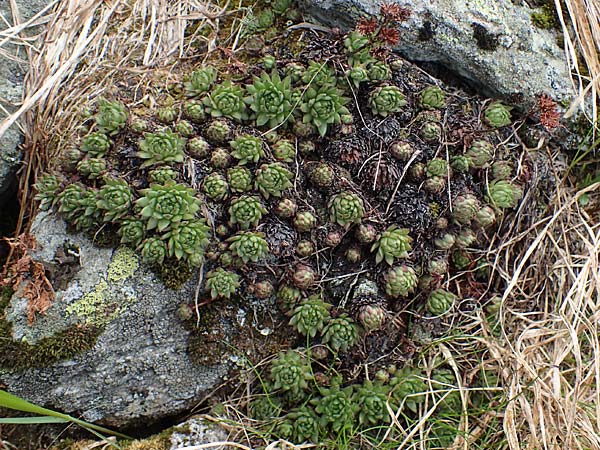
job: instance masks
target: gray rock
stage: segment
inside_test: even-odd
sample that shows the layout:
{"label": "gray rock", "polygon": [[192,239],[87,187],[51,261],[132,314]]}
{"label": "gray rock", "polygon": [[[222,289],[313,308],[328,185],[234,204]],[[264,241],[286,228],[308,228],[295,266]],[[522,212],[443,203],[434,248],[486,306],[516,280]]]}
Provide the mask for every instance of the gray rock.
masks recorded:
{"label": "gray rock", "polygon": [[222,355],[216,363],[203,365],[192,362],[187,352],[189,331],[175,313],[179,305],[193,301],[197,279],[192,279],[179,290],[167,289],[147,268],[140,264],[134,252],[123,247],[115,250],[95,248],[84,234],[67,234],[65,223],[54,215],[40,212],[31,227],[41,249],[32,255],[38,260],[51,265],[57,251],[65,247],[78,250],[81,267],[62,290],[57,290],[54,302],[45,315],[39,315],[34,324],[28,324],[26,316],[26,301],[15,294],[11,300],[7,316],[12,325],[14,338],[34,344],[44,337],[51,336],[76,324],[93,324],[104,328],[93,348],[70,359],[42,367],[20,371],[0,370],[0,379],[9,391],[35,403],[77,414],[89,421],[101,421],[112,426],[132,425],[141,422],[148,423],[189,408],[224,378],[231,364],[230,355]]}
{"label": "gray rock", "polygon": [[[412,61],[435,63],[450,71],[470,80],[481,93],[497,97],[511,97],[527,104],[532,102],[533,98],[544,91],[558,100],[569,100],[574,94],[563,52],[556,43],[556,36],[553,32],[539,29],[533,26],[530,19],[531,10],[524,6],[515,5],[511,0],[477,1],[449,0],[426,1],[422,0],[398,0],[397,4],[408,7],[412,10],[410,18],[400,26],[400,42],[397,49],[403,56]],[[377,14],[381,2],[373,0],[302,0],[305,10],[317,20],[330,26],[337,26],[347,29],[352,28],[357,18],[365,14]]]}
{"label": "gray rock", "polygon": [[[175,427],[169,439],[171,445],[170,450],[174,450],[194,446],[198,446],[207,444],[227,441],[228,434],[224,429],[219,427],[213,423],[197,418],[192,418]],[[224,450],[227,446],[215,446],[211,449],[218,450]]]}
{"label": "gray rock", "polygon": [[[11,57],[6,56],[0,52],[0,100],[4,108],[9,112],[13,112],[22,98],[24,76],[28,70],[28,64],[18,61],[26,61],[27,56],[23,48],[8,44],[2,46],[2,50],[8,53]],[[15,123],[0,139],[0,206],[3,202],[2,197],[12,190],[11,187],[15,180],[15,173],[21,161],[22,153],[19,147],[22,143],[23,137]],[[26,22],[50,3],[50,0],[16,0],[16,4],[21,23]],[[9,1],[0,1],[0,19],[2,24],[12,23],[13,12]],[[31,35],[40,31],[29,29],[24,33]],[[0,123],[5,117],[4,112],[0,108]]]}

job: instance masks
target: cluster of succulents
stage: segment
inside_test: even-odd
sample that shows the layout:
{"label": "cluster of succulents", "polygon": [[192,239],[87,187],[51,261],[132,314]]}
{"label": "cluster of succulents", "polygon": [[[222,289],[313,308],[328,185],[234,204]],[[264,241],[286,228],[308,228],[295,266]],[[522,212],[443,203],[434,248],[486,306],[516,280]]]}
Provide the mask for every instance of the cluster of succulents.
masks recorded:
{"label": "cluster of succulents", "polygon": [[[467,286],[460,272],[475,268],[482,248],[504,215],[519,204],[525,190],[516,170],[517,156],[505,150],[509,141],[510,109],[497,101],[478,109],[462,97],[411,73],[411,83],[400,82],[412,69],[373,45],[373,32],[353,31],[330,45],[334,59],[311,50],[281,62],[274,57],[253,59],[244,74],[229,73],[226,59],[215,51],[210,61],[181,76],[178,90],[166,91],[157,108],[134,118],[120,102],[103,100],[68,158],[68,175],[42,175],[34,187],[42,208],[55,208],[73,228],[94,234],[101,226],[118,235],[121,243],[137,250],[146,263],[160,267],[174,261],[202,269],[206,302],[238,297],[262,300],[274,297],[300,338],[319,343],[344,359],[361,339],[384,333],[392,315],[407,304],[443,321]],[[327,430],[335,433],[352,424],[375,426],[386,421],[385,401],[415,410],[424,389],[420,376],[408,371],[394,375],[387,384],[377,382],[317,389],[308,356],[292,352],[272,364],[271,389],[283,393],[281,398],[269,395],[252,409],[263,419],[278,418],[277,430],[295,441],[316,440]],[[267,30],[289,13],[287,0],[271,1],[273,11],[255,15],[249,28]],[[357,278],[368,278],[378,289],[377,300],[360,304],[352,298]],[[318,403],[305,402],[311,382],[318,393]],[[351,421],[336,416],[345,407]],[[348,407],[348,398],[360,408]],[[472,115],[482,109],[482,118]]]}

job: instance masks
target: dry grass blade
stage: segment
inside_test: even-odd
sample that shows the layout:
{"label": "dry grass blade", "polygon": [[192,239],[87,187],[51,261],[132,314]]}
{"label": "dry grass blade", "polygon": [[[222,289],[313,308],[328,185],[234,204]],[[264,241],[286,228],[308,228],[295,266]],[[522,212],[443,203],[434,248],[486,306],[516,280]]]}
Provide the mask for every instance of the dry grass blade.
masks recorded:
{"label": "dry grass blade", "polygon": [[[600,47],[600,3],[596,0],[555,0],[555,4],[564,34],[565,52],[568,63],[574,73],[574,85],[580,95],[574,101],[565,116],[570,117],[578,110],[582,109],[596,130],[597,126],[598,101],[600,94],[600,60],[597,52]],[[590,96],[591,112],[585,109],[588,93]]]}

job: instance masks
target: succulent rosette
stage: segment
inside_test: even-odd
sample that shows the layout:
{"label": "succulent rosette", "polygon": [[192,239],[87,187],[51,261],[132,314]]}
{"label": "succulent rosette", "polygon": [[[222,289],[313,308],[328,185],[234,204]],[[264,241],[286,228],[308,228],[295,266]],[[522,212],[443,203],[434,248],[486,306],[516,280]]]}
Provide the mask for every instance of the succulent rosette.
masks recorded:
{"label": "succulent rosette", "polygon": [[255,187],[267,200],[272,195],[276,197],[280,197],[283,191],[291,187],[291,180],[293,176],[292,172],[287,169],[282,163],[273,163],[269,164],[265,164],[258,168],[255,174]]}
{"label": "succulent rosette", "polygon": [[523,194],[522,189],[505,180],[494,180],[488,184],[486,198],[490,204],[498,208],[513,208],[517,206]]}
{"label": "succulent rosette", "polygon": [[379,384],[366,380],[362,385],[358,387],[353,397],[353,401],[358,407],[358,413],[359,423],[365,425],[379,425],[384,423],[389,419],[389,415],[387,407],[388,395],[389,389]]}
{"label": "succulent rosette", "polygon": [[139,150],[135,155],[144,160],[141,166],[143,168],[159,164],[172,163],[174,162],[179,163],[183,162],[185,156],[184,149],[186,140],[170,130],[165,130],[155,133],[148,133],[138,143]]}
{"label": "succulent rosette", "polygon": [[245,87],[250,95],[245,100],[246,102],[254,112],[256,116],[256,126],[261,126],[266,125],[272,128],[283,124],[291,118],[293,109],[292,97],[291,80],[289,76],[282,80],[275,69],[269,76],[266,72],[262,73],[260,77],[254,77],[253,83]]}
{"label": "succulent rosette", "polygon": [[213,117],[225,117],[241,121],[247,119],[246,105],[244,101],[244,91],[240,86],[232,84],[228,79],[219,85],[215,86],[203,100],[206,112]]}
{"label": "succulent rosette", "polygon": [[227,170],[227,180],[230,188],[232,192],[240,193],[248,191],[252,189],[253,184],[253,180],[251,172],[247,168],[243,167],[235,167]]}
{"label": "succulent rosette", "polygon": [[408,253],[411,249],[412,238],[409,235],[410,230],[402,228],[398,228],[396,225],[392,225],[382,233],[379,239],[372,246],[371,251],[377,251],[376,256],[376,262],[378,265],[381,261],[385,260],[387,264],[392,265],[395,259],[405,258],[408,257]]}
{"label": "succulent rosette", "polygon": [[106,161],[102,158],[85,158],[77,164],[77,169],[80,174],[92,180],[98,179],[103,175],[107,168]]}
{"label": "succulent rosette", "polygon": [[339,383],[334,383],[332,387],[328,389],[322,389],[322,397],[319,399],[314,399],[315,410],[320,416],[320,422],[323,427],[328,426],[335,432],[339,432],[346,428],[350,428],[354,425],[355,415],[359,406],[352,401],[353,391],[353,387],[340,388]]}
{"label": "succulent rosette", "polygon": [[321,428],[319,418],[312,408],[306,405],[292,411],[286,415],[286,421],[292,424],[291,439],[296,443],[300,444],[307,441],[312,442],[319,442],[319,437],[321,433]]}
{"label": "succulent rosette", "polygon": [[143,241],[140,247],[142,258],[145,263],[153,265],[156,264],[162,264],[167,254],[166,244],[159,238],[154,237],[150,237]]}
{"label": "succulent rosette", "polygon": [[341,115],[351,113],[344,105],[348,103],[349,99],[343,97],[335,87],[331,86],[322,86],[317,89],[310,87],[303,96],[303,101],[301,105],[301,110],[303,114],[303,122],[313,124],[317,129],[321,136],[325,136],[329,125],[334,124],[339,124],[341,121]]}
{"label": "succulent rosette", "polygon": [[468,159],[471,166],[478,169],[483,167],[491,160],[493,156],[494,148],[489,142],[482,140],[475,140],[471,145],[465,155]]}
{"label": "succulent rosette", "polygon": [[395,267],[388,270],[384,276],[384,283],[386,294],[394,298],[405,297],[414,292],[415,289],[418,283],[418,278],[415,271],[410,267],[403,265]]}
{"label": "succulent rosette", "polygon": [[267,211],[257,196],[243,195],[233,200],[232,201],[229,209],[230,219],[233,224],[238,224],[241,229],[246,229],[252,226],[256,226],[262,217]]}
{"label": "succulent rosette", "polygon": [[321,332],[330,318],[329,310],[332,305],[323,301],[320,295],[314,294],[306,299],[298,306],[294,309],[292,317],[290,321],[290,325],[294,326],[299,333],[312,338],[316,336],[317,332]]}
{"label": "succulent rosette", "polygon": [[195,97],[200,96],[210,90],[217,76],[216,70],[210,66],[206,66],[191,72],[184,82],[184,87],[185,95],[189,97]]}
{"label": "succulent rosette", "polygon": [[420,102],[421,106],[427,109],[439,109],[445,107],[445,96],[444,92],[440,87],[436,86],[429,86],[422,91],[420,95]]}
{"label": "succulent rosette", "polygon": [[426,307],[429,312],[437,316],[442,315],[448,312],[453,306],[457,299],[456,295],[445,290],[441,289],[432,291],[427,301]]}
{"label": "succulent rosette", "polygon": [[257,137],[249,135],[242,135],[230,142],[230,145],[233,150],[231,153],[233,157],[239,160],[239,164],[244,165],[250,162],[257,163],[261,157],[264,157],[264,153],[262,140]]}
{"label": "succulent rosette", "polygon": [[392,77],[392,72],[389,66],[385,62],[376,60],[370,63],[368,67],[368,76],[369,80],[373,82],[384,81],[388,80]]}
{"label": "succulent rosette", "polygon": [[474,219],[480,207],[479,199],[470,193],[465,193],[465,194],[457,196],[454,201],[452,213],[452,218],[461,224],[467,225]]}
{"label": "succulent rosette", "polygon": [[491,126],[495,128],[500,128],[508,125],[512,122],[510,112],[510,108],[500,102],[493,102],[484,110],[484,116],[487,123]]}
{"label": "succulent rosette", "polygon": [[58,212],[68,221],[72,222],[78,215],[84,215],[87,207],[86,202],[87,196],[89,191],[82,185],[77,183],[74,183],[69,185],[59,193],[57,198],[58,208]]}
{"label": "succulent rosette", "polygon": [[349,65],[353,67],[359,65],[367,63],[373,60],[373,58],[370,53],[370,42],[368,37],[357,31],[353,31],[348,33],[344,40],[344,44],[348,58]]}
{"label": "succulent rosette", "polygon": [[223,200],[227,197],[228,191],[228,184],[224,177],[220,173],[214,172],[206,176],[204,180],[202,188],[204,192],[210,199],[215,200]]}
{"label": "succulent rosette", "polygon": [[144,237],[145,231],[144,222],[136,218],[130,217],[122,221],[121,225],[118,232],[121,237],[121,244],[128,244],[133,247],[137,247],[142,241]]}
{"label": "succulent rosette", "polygon": [[210,294],[212,299],[223,298],[230,298],[240,286],[239,275],[234,272],[228,271],[220,267],[207,273],[206,278],[206,287]]}
{"label": "succulent rosette", "polygon": [[322,331],[322,342],[329,345],[334,351],[346,351],[358,341],[358,326],[347,315],[343,314],[330,320]]}
{"label": "succulent rosette", "polygon": [[331,86],[336,84],[335,72],[333,70],[327,63],[322,62],[310,61],[308,66],[302,78],[303,83],[313,86]]}
{"label": "succulent rosette", "polygon": [[62,183],[62,179],[55,175],[49,174],[43,174],[36,182],[34,186],[36,193],[35,200],[40,202],[40,209],[46,210],[55,205],[58,199],[59,190]]}
{"label": "succulent rosette", "polygon": [[269,250],[267,242],[263,233],[246,231],[247,232],[240,232],[226,240],[230,243],[230,250],[245,263],[251,262],[257,262],[265,257]]}
{"label": "succulent rosette", "polygon": [[121,131],[126,125],[128,114],[124,105],[116,101],[111,102],[105,99],[98,100],[98,110],[95,116],[95,120],[99,131],[112,136]]}
{"label": "succulent rosette", "polygon": [[389,85],[376,88],[371,93],[369,99],[369,105],[373,113],[385,117],[393,113],[401,111],[401,110],[407,103],[404,95],[398,87]]}
{"label": "succulent rosette", "polygon": [[177,172],[169,167],[159,167],[149,172],[148,176],[150,183],[159,184],[165,184],[174,181],[177,177]]}
{"label": "succulent rosette", "polygon": [[358,316],[359,321],[363,327],[367,332],[376,330],[381,329],[386,319],[387,314],[385,309],[381,306],[376,304],[370,305],[365,305],[360,308]]}
{"label": "succulent rosette", "polygon": [[184,184],[169,183],[165,185],[152,185],[148,188],[141,191],[144,196],[136,201],[137,208],[140,208],[140,214],[143,219],[147,221],[146,230],[156,229],[159,231],[166,231],[174,225],[180,222],[194,219],[196,214],[200,207],[199,201],[195,196],[195,191]]}
{"label": "succulent rosette", "polygon": [[309,363],[305,356],[292,350],[289,350],[285,353],[280,354],[278,358],[272,361],[270,373],[273,384],[273,389],[277,390],[297,392],[308,388],[308,381],[311,381],[313,377]]}
{"label": "succulent rosette", "polygon": [[283,139],[276,142],[272,147],[273,154],[276,160],[288,163],[293,162],[296,156],[296,149],[294,145],[291,141],[286,139]]}
{"label": "succulent rosette", "polygon": [[392,396],[397,404],[401,405],[413,412],[417,412],[419,404],[424,403],[428,389],[426,385],[418,371],[409,367],[405,367],[394,375],[390,380],[389,384],[392,390]]}
{"label": "succulent rosette", "polygon": [[323,189],[327,188],[331,186],[334,180],[335,176],[334,172],[330,165],[324,162],[320,162],[313,170],[310,175],[310,179],[315,186]]}
{"label": "succulent rosette", "polygon": [[125,180],[117,179],[106,179],[104,186],[98,191],[96,205],[98,209],[103,211],[104,222],[114,222],[122,218],[128,214],[133,204],[134,197],[131,189]]}
{"label": "succulent rosette", "polygon": [[107,135],[101,132],[94,132],[85,137],[82,142],[81,146],[81,150],[91,157],[97,157],[104,156],[106,152],[110,149],[111,142]]}
{"label": "succulent rosette", "polygon": [[357,195],[351,192],[342,192],[332,197],[329,203],[329,211],[332,222],[338,223],[341,226],[348,228],[351,224],[360,223],[360,221],[364,215],[364,204],[361,198]]}
{"label": "succulent rosette", "polygon": [[204,249],[208,243],[209,229],[204,220],[191,220],[179,223],[177,226],[171,228],[162,238],[167,241],[168,256],[175,256],[177,259],[188,258],[193,255],[203,255]]}

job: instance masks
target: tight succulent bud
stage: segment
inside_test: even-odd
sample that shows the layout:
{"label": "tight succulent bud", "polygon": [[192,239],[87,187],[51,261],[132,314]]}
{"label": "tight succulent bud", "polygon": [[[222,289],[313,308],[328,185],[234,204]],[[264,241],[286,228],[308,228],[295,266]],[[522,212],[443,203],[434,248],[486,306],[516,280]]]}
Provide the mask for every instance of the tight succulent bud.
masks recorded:
{"label": "tight succulent bud", "polygon": [[208,156],[210,150],[210,146],[206,140],[199,136],[188,140],[187,145],[187,149],[189,154],[193,157],[198,159],[202,159]]}
{"label": "tight succulent bud", "polygon": [[359,247],[351,246],[353,247],[349,247],[345,254],[346,259],[348,262],[353,264],[357,263],[361,261],[362,257],[361,251]]}
{"label": "tight succulent bud", "polygon": [[305,257],[309,256],[314,253],[314,246],[312,242],[307,240],[302,240],[298,242],[296,250],[297,254],[301,257]]}
{"label": "tight succulent bud", "polygon": [[470,158],[467,157],[462,155],[456,155],[458,156],[454,156],[451,160],[451,167],[456,171],[460,173],[464,173],[468,172],[471,166],[471,163]]}
{"label": "tight succulent bud", "polygon": [[274,288],[271,282],[267,280],[263,280],[255,283],[250,286],[250,291],[256,298],[263,299],[269,298],[273,294]]}
{"label": "tight succulent bud", "polygon": [[319,163],[313,170],[311,173],[310,178],[312,182],[316,187],[321,188],[327,188],[331,186],[333,182],[334,178],[334,173],[332,168],[328,164],[324,163]]}
{"label": "tight succulent bud", "polygon": [[410,143],[403,141],[397,141],[392,143],[389,149],[390,154],[396,159],[400,161],[407,161],[413,156],[414,152],[414,148]]}
{"label": "tight succulent bud", "polygon": [[279,201],[275,207],[274,211],[276,215],[282,218],[289,218],[293,217],[296,213],[297,207],[296,203],[291,199],[285,198]]}
{"label": "tight succulent bud", "polygon": [[341,226],[348,228],[352,223],[359,223],[364,214],[364,204],[362,199],[357,195],[351,192],[346,191],[335,195],[331,199],[329,203],[330,221],[337,223]]}
{"label": "tight succulent bud", "polygon": [[438,176],[434,176],[436,177],[429,178],[424,182],[423,187],[426,191],[432,194],[439,194],[445,190],[447,182],[446,177]]}
{"label": "tight succulent bud", "polygon": [[465,155],[469,160],[471,166],[478,169],[482,168],[492,159],[494,148],[489,142],[482,140],[475,140],[471,145]]}
{"label": "tight succulent bud", "polygon": [[422,91],[420,95],[420,102],[421,106],[427,109],[439,109],[445,107],[445,97],[444,93],[440,87],[436,86],[429,86]]}
{"label": "tight succulent bud", "polygon": [[215,168],[220,169],[228,167],[231,162],[231,157],[229,153],[223,148],[216,148],[211,155],[210,162],[211,166]]}
{"label": "tight succulent bud", "polygon": [[364,329],[368,332],[381,329],[385,321],[386,317],[386,310],[382,306],[376,305],[365,305],[359,309],[358,319]]}
{"label": "tight succulent bud", "polygon": [[427,310],[432,314],[437,316],[442,315],[448,312],[453,306],[457,299],[456,295],[442,289],[437,289],[431,293],[427,301]]}
{"label": "tight succulent bud", "polygon": [[469,247],[477,241],[477,237],[475,233],[470,228],[462,229],[456,238],[456,246],[460,248],[465,248]]}
{"label": "tight succulent bud", "polygon": [[330,231],[325,235],[324,240],[324,244],[329,247],[335,247],[341,243],[343,237],[341,233],[337,231]]}
{"label": "tight succulent bud", "polygon": [[428,122],[430,121],[424,123],[421,127],[420,131],[420,135],[424,140],[429,141],[437,141],[441,138],[442,132],[441,125],[435,122]]}
{"label": "tight succulent bud", "polygon": [[362,244],[368,244],[372,243],[376,240],[377,236],[377,232],[374,226],[370,224],[359,224],[355,231],[355,235],[358,241]]}
{"label": "tight succulent bud", "polygon": [[307,211],[303,211],[296,214],[293,220],[293,224],[296,229],[300,232],[307,232],[316,226],[317,220],[313,214]]}
{"label": "tight succulent bud", "polygon": [[510,108],[506,106],[500,102],[492,102],[485,110],[484,115],[487,123],[494,128],[498,128],[510,125],[511,121]]}
{"label": "tight succulent bud", "polygon": [[448,264],[448,260],[445,258],[438,258],[429,260],[427,268],[430,275],[445,276],[448,272],[449,267]]}
{"label": "tight succulent bud", "polygon": [[209,126],[206,130],[206,135],[213,143],[218,144],[223,144],[227,142],[231,137],[232,131],[229,125],[223,120],[214,120]]}
{"label": "tight succulent bud", "polygon": [[418,278],[414,270],[410,267],[403,265],[401,266],[393,267],[386,272],[384,276],[384,286],[386,294],[394,298],[405,297],[414,291],[417,286]]}
{"label": "tight succulent bud", "polygon": [[501,179],[508,180],[511,178],[513,171],[513,166],[510,162],[506,161],[497,161],[492,164],[492,179]]}
{"label": "tight succulent bud", "polygon": [[316,280],[316,275],[314,271],[311,267],[304,264],[298,264],[295,268],[292,276],[292,280],[295,286],[303,290],[311,288],[314,284]]}
{"label": "tight succulent bud", "polygon": [[487,206],[483,206],[477,213],[475,217],[476,223],[483,228],[485,228],[493,224],[496,220],[496,216],[494,211],[492,207]]}
{"label": "tight succulent bud", "polygon": [[447,233],[436,239],[435,238],[434,243],[436,247],[443,250],[447,250],[453,247],[456,239],[454,235],[449,233]]}
{"label": "tight succulent bud", "polygon": [[462,225],[468,225],[475,216],[480,207],[478,199],[472,194],[466,193],[467,194],[460,195],[455,198],[452,213],[452,218]]}
{"label": "tight succulent bud", "polygon": [[516,207],[523,194],[522,190],[518,187],[505,180],[496,180],[489,183],[487,187],[487,191],[486,200],[492,205],[498,208],[512,208]]}

